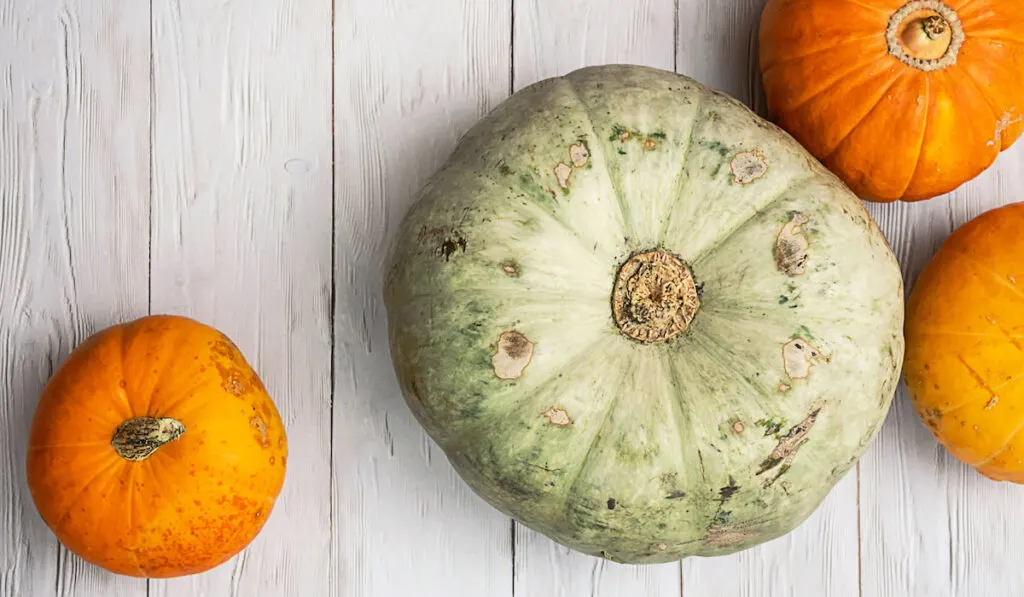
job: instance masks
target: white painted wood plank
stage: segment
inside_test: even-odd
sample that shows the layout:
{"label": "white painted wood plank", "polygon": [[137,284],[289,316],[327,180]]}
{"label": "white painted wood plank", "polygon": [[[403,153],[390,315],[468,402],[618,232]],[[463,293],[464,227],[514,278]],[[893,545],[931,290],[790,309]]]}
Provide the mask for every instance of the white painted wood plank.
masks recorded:
{"label": "white painted wood plank", "polygon": [[644,0],[637,2],[624,2],[613,0],[566,0],[559,2],[540,0],[514,0],[514,85],[517,90],[542,79],[562,75],[584,66],[612,63],[640,64],[670,70],[674,69],[675,51],[675,0]]}
{"label": "white painted wood plank", "polygon": [[[555,3],[536,0],[514,0],[514,85],[517,90],[542,79],[563,75],[582,66],[611,63],[632,63],[673,70],[675,55],[675,2],[671,0],[646,0],[642,2],[623,2],[619,0],[570,0]],[[680,595],[680,567],[678,563],[645,566],[621,565],[568,550],[532,530],[517,524],[515,536],[515,595],[528,597],[639,596],[652,597]]]}
{"label": "white painted wood plank", "polygon": [[339,1],[336,18],[336,305],[335,338],[334,489],[331,594],[352,597],[416,595],[503,597],[512,592],[511,529],[510,521],[476,497],[456,475],[441,452],[416,423],[401,396],[390,361],[382,300],[383,262],[394,231],[419,188],[447,157],[461,134],[508,95],[509,83],[511,7],[506,3],[465,0]]}
{"label": "white painted wood plank", "polygon": [[156,0],[153,5],[154,82],[152,287],[153,311],[187,314],[215,326],[232,338],[257,370],[274,399],[288,430],[289,455],[285,486],[260,536],[237,557],[207,574],[169,581],[151,581],[152,595],[283,596],[327,594],[330,543],[331,297],[332,142],[331,137],[331,2],[327,0],[266,0],[258,2],[192,2]]}
{"label": "white painted wood plank", "polygon": [[[756,597],[763,595],[827,595],[831,597],[856,597],[858,593],[858,545],[857,471],[853,470],[836,485],[816,512],[789,535],[747,551],[720,558],[692,558],[683,563],[683,594]],[[757,31],[765,0],[681,0],[678,13],[679,47],[677,61],[679,71],[737,98],[762,115],[766,115],[758,61]]]}
{"label": "white painted wood plank", "polygon": [[[950,456],[927,432],[912,406],[902,383],[892,412],[879,438],[861,464],[861,489],[863,597],[972,597],[976,595],[1015,595],[1024,592],[1024,576],[1019,563],[1024,554],[1024,513],[1019,506],[1024,490],[1020,486],[988,480]],[[887,235],[902,264],[908,295],[920,272],[952,231],[977,215],[1004,204],[1024,200],[1024,146],[1019,145],[1004,153],[991,169],[953,193],[921,204],[871,205],[870,209]]]}
{"label": "white painted wood plank", "polygon": [[131,0],[113,0],[99,4],[74,0],[0,0],[0,530],[0,597],[69,596],[142,597],[146,592],[146,581],[114,576],[90,565],[61,548],[36,511],[25,482],[25,449],[29,425],[43,385],[75,345],[102,327],[147,312],[149,175],[148,153],[149,93],[148,6]]}

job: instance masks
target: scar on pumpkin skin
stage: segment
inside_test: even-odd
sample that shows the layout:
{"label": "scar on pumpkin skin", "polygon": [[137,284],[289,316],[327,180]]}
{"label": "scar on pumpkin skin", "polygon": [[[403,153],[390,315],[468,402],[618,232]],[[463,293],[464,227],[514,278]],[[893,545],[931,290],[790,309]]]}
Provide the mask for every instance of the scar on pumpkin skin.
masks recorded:
{"label": "scar on pumpkin skin", "polygon": [[501,332],[498,340],[496,353],[492,358],[492,365],[495,376],[502,381],[507,381],[519,378],[532,359],[534,351],[534,344],[523,334],[514,330]]}
{"label": "scar on pumpkin skin", "polygon": [[737,153],[731,161],[730,166],[732,172],[734,176],[734,183],[746,185],[751,183],[764,176],[768,170],[768,165],[767,158],[759,150]]}
{"label": "scar on pumpkin skin", "polygon": [[541,414],[552,424],[561,427],[565,427],[572,424],[572,419],[564,409],[552,407],[542,413]]}
{"label": "scar on pumpkin skin", "polygon": [[[787,375],[792,379],[803,379],[808,377],[813,366],[820,362],[829,362],[829,358],[823,355],[821,351],[804,339],[799,337],[791,340],[783,346],[782,351],[784,366]],[[779,390],[783,392],[781,384]]]}
{"label": "scar on pumpkin skin", "polygon": [[515,262],[511,261],[505,261],[500,264],[500,266],[504,273],[505,273],[511,277],[519,277],[520,273],[519,269]]}
{"label": "scar on pumpkin skin", "polygon": [[587,165],[590,155],[589,150],[584,143],[578,143],[570,146],[569,151],[570,160],[574,168],[581,168]]}
{"label": "scar on pumpkin skin", "polygon": [[792,216],[790,221],[780,231],[776,239],[777,259],[777,268],[792,277],[803,275],[806,271],[806,265],[809,255],[809,242],[803,233],[802,226],[810,221],[805,214],[797,213]]}
{"label": "scar on pumpkin skin", "polygon": [[788,431],[786,435],[781,438],[769,457],[762,462],[756,475],[761,475],[781,465],[778,475],[764,483],[766,487],[775,482],[791,465],[798,451],[807,441],[806,437],[815,423],[821,411],[820,406],[811,411],[807,417]]}
{"label": "scar on pumpkin skin", "polygon": [[572,168],[568,165],[560,161],[554,169],[554,172],[560,186],[564,189],[568,189],[568,183],[572,173]]}
{"label": "scar on pumpkin skin", "polygon": [[258,435],[257,440],[262,448],[267,448],[271,445],[268,439],[268,431],[266,422],[257,414],[250,419],[250,426],[257,431]]}

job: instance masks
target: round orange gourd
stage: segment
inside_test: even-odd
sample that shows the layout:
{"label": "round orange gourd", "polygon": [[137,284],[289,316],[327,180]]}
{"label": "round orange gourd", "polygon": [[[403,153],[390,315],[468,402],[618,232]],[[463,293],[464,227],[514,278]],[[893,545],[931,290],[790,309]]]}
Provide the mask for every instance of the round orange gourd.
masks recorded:
{"label": "round orange gourd", "polygon": [[286,432],[271,397],[236,346],[220,332],[190,319],[174,316],[154,316],[107,328],[84,341],[63,363],[44,389],[31,427],[27,463],[28,488],[43,519],[67,548],[89,562],[119,574],[142,577],[171,577],[202,572],[225,562],[251,542],[265,524],[284,482],[287,453]]}
{"label": "round orange gourd", "polygon": [[988,169],[1000,152],[1011,146],[1024,130],[1024,0],[769,0],[763,13],[760,32],[760,60],[769,111],[774,119],[864,199],[873,201],[924,200],[953,190]]}
{"label": "round orange gourd", "polygon": [[989,211],[956,230],[920,275],[907,304],[905,377],[915,409],[939,442],[954,456],[992,479],[1024,483],[1024,233],[1024,202]]}

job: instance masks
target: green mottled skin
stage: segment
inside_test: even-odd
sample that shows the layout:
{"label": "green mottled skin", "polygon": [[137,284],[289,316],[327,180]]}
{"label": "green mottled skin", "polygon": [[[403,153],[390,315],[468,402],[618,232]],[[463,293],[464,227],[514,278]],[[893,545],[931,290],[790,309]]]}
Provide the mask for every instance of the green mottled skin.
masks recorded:
{"label": "green mottled skin", "polygon": [[[585,69],[531,86],[513,96],[469,132],[405,218],[390,259],[385,291],[392,356],[407,404],[465,481],[489,503],[523,523],[576,550],[622,562],[665,562],[687,556],[728,554],[783,535],[806,519],[867,448],[887,414],[903,358],[903,289],[899,268],[884,238],[858,200],[789,137],[732,99],[675,74],[640,67],[612,66]],[[701,307],[689,329],[668,343],[642,344],[621,334],[612,317],[610,295],[618,268],[632,253],[662,247],[689,263],[701,291]],[[810,245],[805,274],[790,276],[776,265],[778,232],[798,213],[808,218],[802,230]],[[513,329],[533,342],[533,357],[517,379],[500,381],[491,365],[501,334]],[[781,347],[798,336],[830,356],[802,379],[790,379],[784,366]],[[729,164],[737,152],[760,151],[769,163],[767,173],[747,185],[736,183]],[[582,141],[591,153],[586,166],[574,169],[564,190],[553,172],[559,162],[570,164],[569,147]],[[559,426],[541,413],[562,408],[573,423]]]}

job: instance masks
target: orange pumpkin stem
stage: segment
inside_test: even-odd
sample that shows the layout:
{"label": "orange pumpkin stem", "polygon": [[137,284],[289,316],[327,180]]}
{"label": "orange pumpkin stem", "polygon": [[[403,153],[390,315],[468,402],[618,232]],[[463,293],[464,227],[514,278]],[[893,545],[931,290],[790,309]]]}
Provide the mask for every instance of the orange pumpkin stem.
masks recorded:
{"label": "orange pumpkin stem", "polygon": [[163,445],[179,438],[185,433],[185,426],[178,420],[170,418],[134,417],[120,424],[115,431],[111,444],[120,457],[130,461],[142,461],[149,457]]}
{"label": "orange pumpkin stem", "polygon": [[960,48],[966,39],[957,12],[939,0],[915,0],[908,3],[892,15],[886,34],[890,54],[908,65],[924,71],[940,70],[956,63]]}

